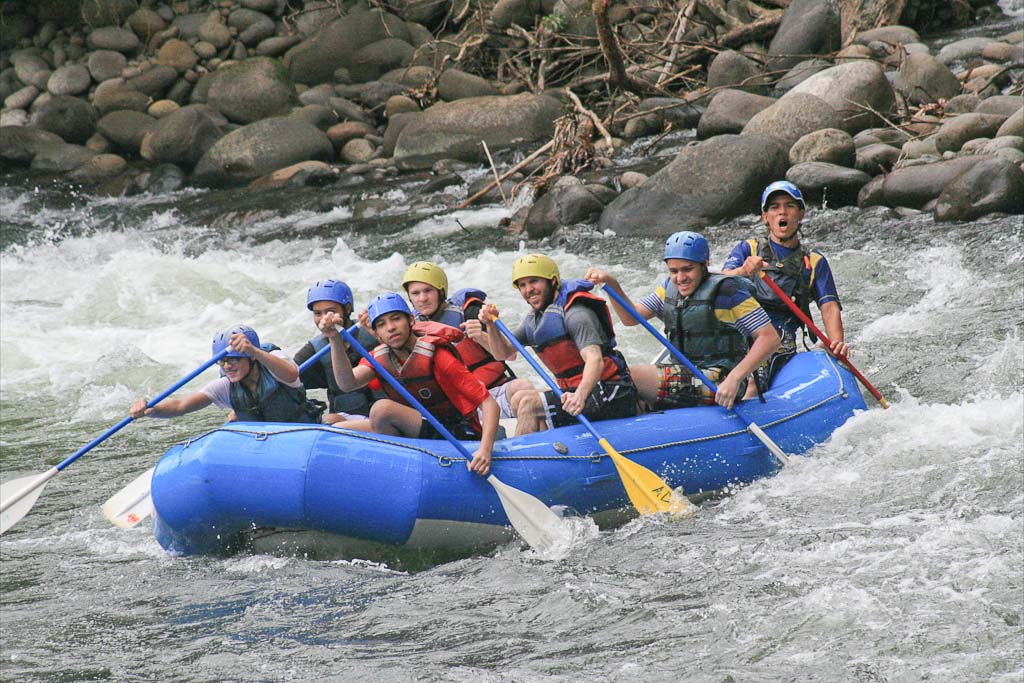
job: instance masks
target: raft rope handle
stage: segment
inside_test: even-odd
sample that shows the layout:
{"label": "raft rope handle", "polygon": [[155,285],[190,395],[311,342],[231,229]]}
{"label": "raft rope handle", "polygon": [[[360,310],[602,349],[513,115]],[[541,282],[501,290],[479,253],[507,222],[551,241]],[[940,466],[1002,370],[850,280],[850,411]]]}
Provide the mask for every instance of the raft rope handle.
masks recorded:
{"label": "raft rope handle", "polygon": [[[437,454],[427,449],[411,444],[391,440],[371,433],[348,430],[338,427],[311,424],[304,426],[287,428],[271,432],[263,430],[258,431],[220,427],[200,435],[192,437],[180,444],[187,448],[192,444],[214,433],[222,431],[252,435],[258,440],[267,440],[270,436],[305,431],[324,431],[336,434],[342,433],[355,438],[414,450],[435,458],[440,466],[447,467],[456,462],[466,462],[464,457]],[[729,432],[629,449],[620,449],[621,454],[631,454],[716,440],[749,433],[745,428]],[[828,354],[828,361],[835,371],[839,384],[837,393],[833,394],[802,410],[774,421],[763,423],[763,427],[772,427],[797,418],[835,399],[847,397],[844,381],[834,358]],[[492,455],[492,461],[503,460],[587,460],[597,463],[609,455],[603,452],[592,452],[586,455]]]}

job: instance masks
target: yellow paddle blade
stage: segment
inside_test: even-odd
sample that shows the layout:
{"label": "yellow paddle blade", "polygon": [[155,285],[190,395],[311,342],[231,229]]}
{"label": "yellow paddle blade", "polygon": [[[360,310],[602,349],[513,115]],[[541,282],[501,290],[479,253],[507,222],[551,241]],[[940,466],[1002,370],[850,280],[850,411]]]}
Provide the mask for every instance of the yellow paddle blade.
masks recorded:
{"label": "yellow paddle blade", "polygon": [[641,515],[654,513],[667,512],[675,516],[686,517],[695,514],[697,509],[686,497],[678,494],[656,474],[647,468],[621,455],[602,437],[599,442],[606,452],[611,456],[631,502]]}

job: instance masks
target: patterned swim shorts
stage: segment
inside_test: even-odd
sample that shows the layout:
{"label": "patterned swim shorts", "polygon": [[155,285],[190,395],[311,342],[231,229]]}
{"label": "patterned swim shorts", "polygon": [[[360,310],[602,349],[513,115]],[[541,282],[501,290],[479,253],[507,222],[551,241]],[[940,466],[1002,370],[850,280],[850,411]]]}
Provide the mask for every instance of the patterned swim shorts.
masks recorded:
{"label": "patterned swim shorts", "polygon": [[[658,386],[656,409],[661,410],[665,409],[697,406],[714,404],[714,399],[710,390],[683,365],[666,365],[659,368],[661,375]],[[720,369],[716,368],[702,370],[710,381],[717,384],[721,375]]]}

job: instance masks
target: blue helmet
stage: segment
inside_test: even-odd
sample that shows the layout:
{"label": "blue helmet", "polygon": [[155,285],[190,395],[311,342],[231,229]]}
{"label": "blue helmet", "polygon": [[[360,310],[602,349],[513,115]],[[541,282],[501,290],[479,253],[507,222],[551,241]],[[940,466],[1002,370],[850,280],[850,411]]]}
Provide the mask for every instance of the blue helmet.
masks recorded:
{"label": "blue helmet", "polygon": [[706,265],[710,258],[710,250],[708,242],[701,234],[689,231],[681,231],[671,235],[666,242],[664,252],[663,260],[674,259],[681,259],[698,262]]}
{"label": "blue helmet", "polygon": [[313,286],[308,289],[307,298],[307,308],[311,310],[314,303],[320,301],[332,301],[344,305],[351,305],[353,302],[353,296],[350,287],[343,281],[331,279],[316,282]]}
{"label": "blue helmet", "polygon": [[[237,325],[221,331],[216,334],[212,342],[212,354],[216,355],[229,346],[231,338],[236,333],[243,333],[252,344],[257,347],[261,346],[259,338],[255,330],[247,325]],[[232,348],[228,352],[225,357],[234,358],[239,358],[248,357],[247,354],[240,353]]]}
{"label": "blue helmet", "polygon": [[761,209],[762,213],[766,210],[766,206],[771,195],[778,192],[782,192],[787,194],[798,202],[799,202],[801,209],[805,209],[806,205],[801,192],[797,186],[787,181],[777,181],[768,185],[764,190],[761,196]]}
{"label": "blue helmet", "polygon": [[391,312],[400,312],[411,316],[412,313],[404,298],[398,294],[393,292],[386,292],[377,296],[371,300],[368,306],[368,313],[370,318],[371,326],[373,326],[377,319],[381,316]]}

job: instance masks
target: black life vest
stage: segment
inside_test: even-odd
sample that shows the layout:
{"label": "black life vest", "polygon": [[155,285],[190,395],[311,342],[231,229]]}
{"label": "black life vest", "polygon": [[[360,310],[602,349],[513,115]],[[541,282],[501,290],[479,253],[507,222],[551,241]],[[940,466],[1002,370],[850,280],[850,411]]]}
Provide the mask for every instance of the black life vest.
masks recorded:
{"label": "black life vest", "polygon": [[[747,239],[752,255],[759,256],[764,260],[763,270],[790,298],[804,314],[810,317],[811,283],[813,272],[809,253],[801,243],[783,259],[779,260],[769,238]],[[773,319],[783,318],[791,320],[806,328],[796,317],[770,286],[759,277],[753,277],[754,297]],[[817,339],[808,329],[813,344]]]}
{"label": "black life vest", "polygon": [[662,316],[668,338],[693,364],[702,369],[721,368],[723,376],[733,369],[743,358],[749,347],[746,338],[732,327],[720,321],[715,315],[714,302],[720,288],[725,281],[731,280],[741,288],[750,291],[750,283],[743,278],[718,274],[708,274],[693,294],[683,298],[669,279],[665,283],[665,302]]}
{"label": "black life vest", "polygon": [[305,390],[301,387],[290,387],[278,381],[266,367],[251,358],[250,363],[259,368],[259,381],[255,392],[251,392],[242,381],[232,383],[230,389],[231,406],[239,421],[311,423],[319,423],[324,409],[323,403],[307,399]]}
{"label": "black life vest", "polygon": [[622,355],[615,348],[614,330],[610,312],[604,299],[589,292],[594,285],[587,280],[574,279],[563,282],[554,300],[542,313],[535,325],[528,324],[524,327],[528,344],[536,348],[537,354],[554,375],[560,389],[574,389],[580,384],[585,363],[578,348],[569,336],[565,321],[565,310],[578,303],[588,306],[594,310],[608,340],[601,348],[602,358],[601,381],[629,380],[626,362]]}
{"label": "black life vest", "polygon": [[[335,379],[330,351],[323,354],[318,360],[326,377],[329,412],[368,415],[371,404],[379,397],[366,386],[349,392],[342,391]],[[356,333],[357,340],[365,348],[372,348],[380,342],[361,326]],[[315,353],[330,343],[322,334],[308,340]],[[351,346],[347,351],[350,362],[355,366],[362,357]]]}

